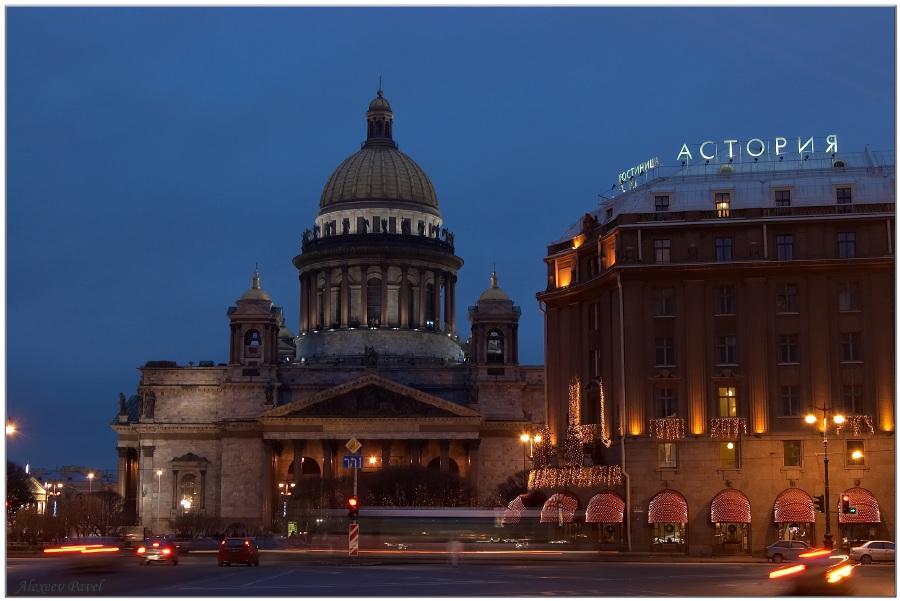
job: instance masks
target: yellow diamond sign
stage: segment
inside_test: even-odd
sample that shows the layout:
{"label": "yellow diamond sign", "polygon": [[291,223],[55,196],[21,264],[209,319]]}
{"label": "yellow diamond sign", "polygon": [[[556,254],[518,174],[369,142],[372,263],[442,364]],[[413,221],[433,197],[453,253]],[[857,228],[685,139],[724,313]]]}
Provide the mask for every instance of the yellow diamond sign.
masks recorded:
{"label": "yellow diamond sign", "polygon": [[346,448],[350,450],[351,453],[357,453],[362,446],[362,445],[356,438],[352,438],[345,444]]}

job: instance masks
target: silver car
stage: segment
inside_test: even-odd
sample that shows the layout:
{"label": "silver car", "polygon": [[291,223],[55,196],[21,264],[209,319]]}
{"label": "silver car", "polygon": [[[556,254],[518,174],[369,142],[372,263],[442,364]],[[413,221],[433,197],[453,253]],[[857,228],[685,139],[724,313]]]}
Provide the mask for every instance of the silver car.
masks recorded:
{"label": "silver car", "polygon": [[774,563],[780,563],[784,561],[796,561],[800,555],[814,550],[815,549],[805,542],[797,540],[780,540],[767,547],[766,552],[766,557]]}
{"label": "silver car", "polygon": [[895,561],[895,543],[888,541],[867,541],[860,546],[850,549],[850,558],[864,564],[868,564],[874,561]]}

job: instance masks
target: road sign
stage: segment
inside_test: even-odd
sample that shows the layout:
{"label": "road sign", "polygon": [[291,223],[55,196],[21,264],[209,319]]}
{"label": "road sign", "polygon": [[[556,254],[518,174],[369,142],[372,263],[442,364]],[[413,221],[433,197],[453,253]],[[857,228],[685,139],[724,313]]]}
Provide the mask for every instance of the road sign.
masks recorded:
{"label": "road sign", "polygon": [[343,458],[343,467],[347,469],[362,469],[363,465],[363,455],[344,455]]}
{"label": "road sign", "polygon": [[346,443],[346,447],[351,453],[356,454],[362,446],[362,445],[356,438],[352,438]]}
{"label": "road sign", "polygon": [[359,524],[349,524],[349,556],[353,557],[358,556],[359,534]]}

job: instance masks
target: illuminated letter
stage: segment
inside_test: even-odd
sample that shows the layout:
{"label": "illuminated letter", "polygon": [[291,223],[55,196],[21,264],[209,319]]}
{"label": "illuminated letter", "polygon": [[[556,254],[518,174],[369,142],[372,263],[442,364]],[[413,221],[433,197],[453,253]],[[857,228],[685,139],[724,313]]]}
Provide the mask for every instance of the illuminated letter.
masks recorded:
{"label": "illuminated letter", "polygon": [[[763,141],[759,139],[752,139],[747,142],[747,151],[749,155],[753,157],[757,157],[761,155],[765,152],[765,145]],[[759,148],[758,152],[754,153],[751,149],[751,143],[759,143]]]}
{"label": "illuminated letter", "polygon": [[682,148],[676,159],[676,161],[681,159],[686,156],[688,160],[692,160],[692,156],[688,148],[687,144],[683,144]]}
{"label": "illuminated letter", "polygon": [[825,152],[828,153],[837,153],[838,149],[837,148],[837,137],[834,133],[826,137],[826,141],[828,145]]}
{"label": "illuminated letter", "polygon": [[802,143],[802,139],[798,137],[798,153],[802,155],[805,149],[808,147],[810,148],[810,152],[814,152],[814,137],[810,137],[806,142],[807,143]]}
{"label": "illuminated letter", "polygon": [[733,158],[734,157],[733,150],[733,144],[734,144],[738,142],[738,140],[726,140],[723,142],[729,145],[729,158]]}
{"label": "illuminated letter", "polygon": [[701,157],[707,160],[711,160],[711,159],[715,158],[715,154],[708,156],[706,155],[704,151],[704,147],[709,144],[713,144],[713,142],[711,141],[707,141],[700,145],[700,151]]}
{"label": "illuminated letter", "polygon": [[786,138],[776,138],[775,141],[775,155],[779,155],[781,150],[786,146]]}

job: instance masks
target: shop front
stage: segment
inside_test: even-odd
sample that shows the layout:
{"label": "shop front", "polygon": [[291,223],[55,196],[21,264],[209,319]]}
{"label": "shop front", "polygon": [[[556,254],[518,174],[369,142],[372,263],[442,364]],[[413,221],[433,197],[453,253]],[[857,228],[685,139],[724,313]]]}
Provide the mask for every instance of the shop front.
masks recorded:
{"label": "shop front", "polygon": [[715,555],[749,555],[751,551],[750,531],[751,513],[749,500],[742,492],[732,489],[725,489],[716,495],[711,503],[711,521],[714,526],[713,550]]}

